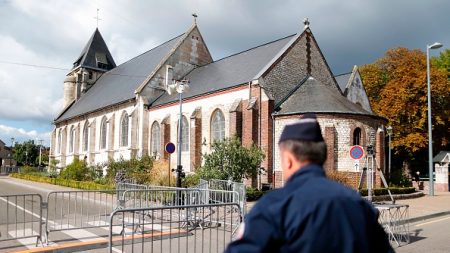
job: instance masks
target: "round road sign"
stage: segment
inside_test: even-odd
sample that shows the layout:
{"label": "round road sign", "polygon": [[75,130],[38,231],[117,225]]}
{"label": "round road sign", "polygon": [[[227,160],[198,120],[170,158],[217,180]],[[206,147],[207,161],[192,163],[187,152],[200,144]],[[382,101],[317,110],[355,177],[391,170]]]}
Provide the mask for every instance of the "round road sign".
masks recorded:
{"label": "round road sign", "polygon": [[170,142],[166,144],[165,147],[165,151],[170,154],[174,153],[175,151],[175,145],[172,143]]}
{"label": "round road sign", "polygon": [[355,160],[360,160],[364,155],[364,151],[363,147],[359,146],[360,145],[355,145],[350,148],[350,157]]}

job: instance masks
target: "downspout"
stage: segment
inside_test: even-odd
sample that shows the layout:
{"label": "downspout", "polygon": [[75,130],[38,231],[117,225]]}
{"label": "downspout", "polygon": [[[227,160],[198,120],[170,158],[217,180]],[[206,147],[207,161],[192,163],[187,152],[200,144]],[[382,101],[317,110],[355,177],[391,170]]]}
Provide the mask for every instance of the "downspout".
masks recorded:
{"label": "downspout", "polygon": [[271,113],[272,121],[272,168],[273,176],[272,181],[273,179],[272,186],[272,187],[274,190],[276,181],[275,170],[275,116],[276,112],[275,111]]}
{"label": "downspout", "polygon": [[[261,145],[261,138],[262,134],[261,127],[261,118],[262,100],[262,89],[258,82],[259,90],[259,100],[258,119],[258,140],[258,145],[260,149],[262,148]],[[259,183],[258,188],[261,189],[262,189],[262,172],[261,168],[264,168],[260,165],[259,179]]]}

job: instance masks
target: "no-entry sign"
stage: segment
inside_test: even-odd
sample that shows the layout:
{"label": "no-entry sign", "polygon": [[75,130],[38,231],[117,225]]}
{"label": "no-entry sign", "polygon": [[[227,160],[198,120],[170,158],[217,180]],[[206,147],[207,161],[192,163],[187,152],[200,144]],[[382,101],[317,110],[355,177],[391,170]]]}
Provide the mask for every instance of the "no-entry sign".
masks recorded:
{"label": "no-entry sign", "polygon": [[165,151],[170,154],[174,153],[175,151],[175,145],[172,143],[170,142],[166,144],[165,147]]}
{"label": "no-entry sign", "polygon": [[355,160],[360,160],[364,155],[364,151],[363,147],[359,146],[360,145],[355,145],[350,148],[350,157]]}

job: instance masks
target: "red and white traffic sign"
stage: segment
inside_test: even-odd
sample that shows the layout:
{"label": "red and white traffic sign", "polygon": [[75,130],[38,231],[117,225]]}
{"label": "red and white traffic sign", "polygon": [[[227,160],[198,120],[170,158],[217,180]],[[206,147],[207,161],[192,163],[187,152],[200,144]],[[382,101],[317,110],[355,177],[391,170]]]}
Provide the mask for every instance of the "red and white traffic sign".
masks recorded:
{"label": "red and white traffic sign", "polygon": [[364,151],[363,147],[359,146],[360,145],[355,145],[350,148],[350,157],[355,160],[360,160],[364,155]]}

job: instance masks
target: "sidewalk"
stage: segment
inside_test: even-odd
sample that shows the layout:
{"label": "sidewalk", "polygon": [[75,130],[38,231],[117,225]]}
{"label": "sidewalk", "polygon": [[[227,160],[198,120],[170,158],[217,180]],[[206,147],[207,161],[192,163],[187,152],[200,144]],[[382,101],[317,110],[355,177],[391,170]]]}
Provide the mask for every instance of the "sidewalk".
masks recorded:
{"label": "sidewalk", "polygon": [[422,197],[414,199],[409,199],[399,200],[395,202],[398,204],[405,204],[409,205],[409,216],[411,219],[414,218],[431,215],[444,212],[450,212],[450,192],[435,192],[435,196],[430,196],[426,195]]}
{"label": "sidewalk", "polygon": [[[426,195],[422,197],[411,199],[396,200],[396,204],[405,204],[409,205],[409,218],[412,219],[423,217],[424,219],[428,219],[427,215],[428,216],[435,215],[440,213],[447,212],[450,214],[450,192],[435,192],[435,196],[429,197],[431,196]],[[247,212],[250,211],[256,202],[247,202]],[[423,192],[426,194],[428,192]]]}

